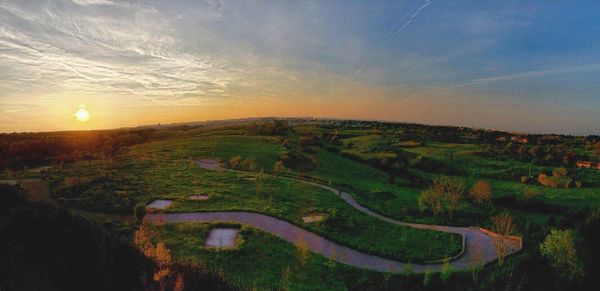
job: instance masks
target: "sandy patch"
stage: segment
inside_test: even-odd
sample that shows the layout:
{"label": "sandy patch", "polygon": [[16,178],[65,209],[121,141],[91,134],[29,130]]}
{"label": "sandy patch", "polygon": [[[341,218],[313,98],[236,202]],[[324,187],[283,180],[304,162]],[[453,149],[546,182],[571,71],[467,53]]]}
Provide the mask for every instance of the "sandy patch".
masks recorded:
{"label": "sandy patch", "polygon": [[208,238],[205,243],[205,246],[210,247],[219,247],[217,248],[226,247],[234,247],[236,244],[236,240],[240,229],[234,228],[215,228],[210,231]]}
{"label": "sandy patch", "polygon": [[210,159],[202,158],[204,159],[199,159],[195,160],[195,161],[199,167],[204,168],[202,169],[212,170],[214,171],[220,169],[220,163],[218,160],[214,159]]}
{"label": "sandy patch", "polygon": [[153,209],[164,209],[171,205],[173,201],[169,200],[156,200],[154,201],[148,205],[147,206],[146,208]]}
{"label": "sandy patch", "polygon": [[311,223],[323,221],[326,218],[324,217],[326,216],[318,214],[320,215],[311,215],[305,216],[302,218],[305,224],[306,223]]}
{"label": "sandy patch", "polygon": [[209,199],[209,196],[204,194],[200,194],[202,195],[191,195],[187,198],[190,200],[195,201],[204,201]]}

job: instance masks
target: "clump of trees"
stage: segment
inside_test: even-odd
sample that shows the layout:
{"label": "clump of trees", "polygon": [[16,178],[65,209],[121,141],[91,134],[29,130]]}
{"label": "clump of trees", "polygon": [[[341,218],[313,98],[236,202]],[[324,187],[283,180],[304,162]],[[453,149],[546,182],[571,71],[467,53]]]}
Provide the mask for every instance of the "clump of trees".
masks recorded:
{"label": "clump of trees", "polygon": [[0,134],[0,170],[9,169],[25,169],[55,163],[81,161],[87,161],[106,158],[114,156],[121,148],[158,139],[156,129],[141,129],[139,130],[123,130],[76,132],[38,133]]}
{"label": "clump of trees", "polygon": [[573,183],[573,178],[568,176],[568,170],[563,167],[553,169],[552,176],[549,176],[543,173],[538,176],[538,181],[541,185],[554,188],[569,188]]}
{"label": "clump of trees", "polygon": [[582,159],[590,159],[585,155],[578,154],[573,148],[574,144],[567,143],[553,144],[542,144],[545,142],[537,142],[540,144],[534,145],[527,145],[514,142],[509,142],[505,143],[487,143],[482,145],[478,154],[490,157],[509,159],[516,159],[523,162],[532,162],[538,165],[555,166],[574,166],[576,161]]}
{"label": "clump of trees", "polygon": [[246,128],[246,133],[249,135],[282,135],[286,133],[291,128],[286,120],[275,120],[271,122],[258,122],[250,124]]}
{"label": "clump of trees", "polygon": [[575,245],[576,235],[574,231],[570,229],[566,230],[559,230],[553,229],[540,246],[540,252],[545,257],[561,276],[571,279],[578,278],[583,276],[583,267],[579,259]]}
{"label": "clump of trees", "polygon": [[285,152],[280,155],[279,160],[281,162],[281,166],[292,169],[300,171],[310,171],[316,168],[316,163],[311,159],[298,150],[294,148],[290,149],[291,150]]}
{"label": "clump of trees", "polygon": [[423,210],[431,210],[437,218],[442,212],[447,212],[451,220],[453,217],[453,213],[461,207],[465,194],[466,187],[462,180],[445,176],[441,176],[434,178],[432,185],[421,193],[419,197],[419,207]]}

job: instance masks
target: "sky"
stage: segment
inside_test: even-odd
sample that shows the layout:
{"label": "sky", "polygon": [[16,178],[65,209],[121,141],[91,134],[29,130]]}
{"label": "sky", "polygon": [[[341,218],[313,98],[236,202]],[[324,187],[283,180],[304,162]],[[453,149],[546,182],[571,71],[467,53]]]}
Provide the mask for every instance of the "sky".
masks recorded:
{"label": "sky", "polygon": [[[439,0],[347,1],[157,0],[0,0],[0,132],[96,129],[152,124],[263,116],[347,118],[464,126],[540,133],[600,134],[600,1],[443,1]],[[82,105],[89,111],[90,117],[86,122],[77,121],[74,114]]]}

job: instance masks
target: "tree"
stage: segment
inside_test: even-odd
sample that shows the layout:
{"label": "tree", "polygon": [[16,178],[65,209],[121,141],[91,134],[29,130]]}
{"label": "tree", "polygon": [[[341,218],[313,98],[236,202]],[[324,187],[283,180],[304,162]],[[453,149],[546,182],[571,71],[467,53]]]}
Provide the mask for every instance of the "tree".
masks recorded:
{"label": "tree", "polygon": [[235,169],[239,168],[242,161],[242,160],[241,156],[237,155],[239,156],[232,157],[228,162],[230,168]]}
{"label": "tree", "polygon": [[260,171],[256,173],[254,178],[256,191],[257,194],[260,194],[263,188],[263,179],[266,177],[263,170],[261,169]]}
{"label": "tree", "polygon": [[597,159],[600,159],[600,142],[597,142],[594,147],[594,154]]}
{"label": "tree", "polygon": [[274,171],[278,174],[282,172],[285,168],[283,162],[284,161],[278,160],[280,161],[276,161],[274,165]]}
{"label": "tree", "polygon": [[575,233],[572,229],[564,230],[559,230],[553,229],[540,246],[541,254],[550,261],[551,265],[555,268],[558,273],[570,279],[581,277],[583,274],[583,270],[582,265],[578,258],[577,252],[575,246]]}
{"label": "tree", "polygon": [[469,194],[470,194],[471,199],[478,204],[482,205],[483,204],[490,201],[492,197],[492,191],[491,186],[488,182],[484,181],[477,181],[470,190]]}
{"label": "tree", "polygon": [[510,241],[510,235],[512,235],[516,227],[510,215],[505,213],[495,216],[491,217],[492,231],[496,233],[496,236],[494,236],[494,245],[496,252],[498,256],[498,264],[502,266],[505,258],[509,251],[511,246]]}
{"label": "tree", "polygon": [[435,191],[431,188],[421,192],[418,200],[419,206],[421,210],[431,210],[436,217],[443,211],[442,202],[442,197],[440,193]]}
{"label": "tree", "polygon": [[136,204],[134,208],[134,214],[138,221],[142,221],[144,217],[146,214],[146,206],[144,203],[140,202],[141,203]]}
{"label": "tree", "polygon": [[298,253],[298,259],[301,266],[304,267],[308,261],[310,257],[310,253],[307,242],[304,239],[304,237],[301,237],[299,241],[298,241],[296,245]]}
{"label": "tree", "polygon": [[432,211],[436,217],[445,210],[449,213],[451,220],[453,216],[453,212],[460,208],[462,205],[462,200],[464,197],[465,188],[464,184],[461,180],[443,176],[435,178],[431,187],[420,194],[419,201],[419,205],[422,210],[426,210],[428,209]]}
{"label": "tree", "polygon": [[440,275],[441,278],[444,283],[447,283],[448,279],[449,279],[452,273],[452,267],[449,262],[449,259],[446,259],[443,261],[442,268]]}
{"label": "tree", "polygon": [[465,190],[465,186],[463,181],[459,179],[443,176],[434,179],[433,190],[441,194],[445,205],[447,209],[451,220],[453,217],[453,213],[462,206],[461,202],[464,197]]}
{"label": "tree", "polygon": [[484,262],[483,262],[481,246],[475,246],[472,250],[472,254],[470,257],[469,264],[471,272],[473,283],[476,284],[479,278],[479,273],[483,270]]}

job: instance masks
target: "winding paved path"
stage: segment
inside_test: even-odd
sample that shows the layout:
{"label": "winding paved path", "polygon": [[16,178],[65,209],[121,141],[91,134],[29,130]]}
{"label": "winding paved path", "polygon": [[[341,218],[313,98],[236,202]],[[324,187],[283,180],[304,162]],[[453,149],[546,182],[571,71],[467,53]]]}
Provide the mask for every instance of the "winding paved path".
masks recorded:
{"label": "winding paved path", "polygon": [[[296,245],[306,237],[314,241],[308,246],[311,251],[347,264],[379,271],[398,272],[403,272],[407,264],[359,252],[337,244],[294,225],[269,216],[259,214],[234,212],[229,216],[226,211],[214,214],[207,213],[195,214],[189,213],[170,218],[165,216],[164,220],[189,221],[215,221],[224,220],[247,224],[274,234]],[[477,264],[485,264],[493,261],[498,258],[494,245],[494,238],[477,227],[459,227],[412,223],[400,221],[379,214],[359,204],[350,194],[326,185],[295,178],[278,176],[278,178],[283,178],[306,184],[313,185],[332,192],[354,208],[368,215],[390,223],[420,229],[432,230],[462,235],[465,243],[463,253],[457,257],[452,259],[450,263],[454,269],[462,270]],[[222,168],[217,160],[211,159],[199,159],[195,161],[199,167],[209,170],[222,170],[245,173],[254,173],[245,171]],[[442,265],[438,264],[412,264],[415,272],[423,272],[428,269],[433,270],[440,270]],[[514,253],[520,250],[522,246],[518,241],[508,240],[509,247],[508,254]],[[251,219],[257,219],[256,225],[252,223]],[[277,227],[268,227],[269,223]]]}
{"label": "winding paved path", "polygon": [[[296,245],[304,245],[312,252],[345,264],[367,269],[383,272],[404,273],[408,264],[368,254],[343,246],[288,222],[267,215],[248,212],[207,212],[203,213],[149,214],[143,220],[151,222],[163,221],[168,222],[234,222],[250,226],[268,232]],[[450,262],[450,264],[454,270],[462,270],[477,264],[481,265],[497,259],[493,238],[478,228],[445,226],[411,223],[396,220],[380,215],[361,205],[349,194],[325,185],[289,177],[280,177],[315,186],[331,191],[357,210],[371,216],[393,224],[422,229],[433,230],[462,235],[465,241],[464,253]],[[30,180],[21,182],[33,201],[52,200],[48,190],[48,181]],[[412,264],[413,272],[422,273],[427,270],[440,271],[443,265],[439,263],[432,264]],[[196,160],[199,166],[209,170],[217,170],[221,168],[212,161],[208,162],[205,167],[201,160]],[[116,220],[132,220],[133,216],[123,216],[106,214],[106,218]],[[515,241],[511,241],[510,254],[519,251],[522,247]],[[243,171],[224,169],[230,171],[248,173]],[[87,215],[87,211],[78,211]],[[95,214],[104,217],[102,213]]]}

